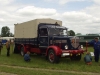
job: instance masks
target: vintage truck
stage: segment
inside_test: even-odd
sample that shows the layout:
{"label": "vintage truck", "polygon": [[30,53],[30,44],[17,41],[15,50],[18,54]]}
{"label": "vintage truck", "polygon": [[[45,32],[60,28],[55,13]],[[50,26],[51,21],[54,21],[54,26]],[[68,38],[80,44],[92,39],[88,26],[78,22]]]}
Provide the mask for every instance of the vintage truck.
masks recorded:
{"label": "vintage truck", "polygon": [[50,19],[46,18],[48,19],[38,19],[32,20],[27,22],[14,24],[15,26],[15,40],[14,53],[19,53],[23,56],[27,51],[31,51],[29,52],[34,53],[38,55],[45,55],[46,59],[47,59],[52,63],[57,63],[59,62],[59,58],[62,57],[70,57],[70,59],[79,60],[81,59],[82,55],[86,50],[87,49],[83,49],[83,46],[79,44],[79,38],[75,36],[68,36],[68,28],[67,28],[63,26],[62,25],[62,21],[58,20]]}

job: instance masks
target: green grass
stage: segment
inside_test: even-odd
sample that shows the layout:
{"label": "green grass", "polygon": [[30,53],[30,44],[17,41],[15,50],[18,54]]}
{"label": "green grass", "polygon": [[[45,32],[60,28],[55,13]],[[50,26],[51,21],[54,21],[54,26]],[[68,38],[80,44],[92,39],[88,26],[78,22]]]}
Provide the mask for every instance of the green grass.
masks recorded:
{"label": "green grass", "polygon": [[[1,53],[0,60],[0,64],[2,65],[6,65],[19,66],[33,68],[37,68],[41,69],[45,68],[45,69],[60,70],[71,71],[86,72],[95,72],[93,73],[97,72],[100,73],[100,68],[99,63],[94,62],[94,58],[92,64],[93,65],[86,65],[84,62],[83,58],[85,54],[83,54],[81,61],[72,61],[68,58],[62,58],[60,59],[60,63],[58,64],[53,64],[47,61],[44,56],[31,55],[31,62],[28,62],[28,63],[24,61],[22,56],[19,54],[13,54],[13,47],[11,47],[10,56],[11,57],[7,57],[6,55],[6,51],[5,46],[4,46]],[[47,70],[46,72],[44,71],[38,71],[40,72],[36,71],[28,70],[28,71],[25,69],[21,69],[21,72],[20,69],[14,68],[12,72],[12,68],[4,67],[0,67],[0,71],[2,72],[15,73],[21,75],[25,75],[23,74],[28,75],[33,75],[33,74],[37,75],[41,75],[45,74],[46,75],[46,74],[51,75],[55,75],[53,74],[57,75],[61,75],[64,74],[63,75],[67,74],[66,72],[65,74],[64,72],[60,74],[58,71],[58,73],[54,72],[49,72],[49,74]],[[89,47],[88,50],[93,52],[93,48]],[[70,74],[68,72],[68,74],[69,75],[75,75],[77,74],[72,74],[74,73]],[[81,73],[80,75],[82,75]]]}
{"label": "green grass", "polygon": [[[28,69],[28,70],[27,69],[16,69],[16,68],[10,68],[10,67],[0,67],[0,70],[2,72],[2,71],[7,73],[18,74],[18,75],[80,75],[80,74],[76,73],[76,74],[73,73],[67,73],[67,72],[50,72],[50,71],[44,71],[44,70],[41,71],[41,70],[30,70]],[[86,75],[86,74],[81,74],[81,75]],[[12,70],[13,69],[13,70]],[[87,75],[88,75],[88,74]]]}

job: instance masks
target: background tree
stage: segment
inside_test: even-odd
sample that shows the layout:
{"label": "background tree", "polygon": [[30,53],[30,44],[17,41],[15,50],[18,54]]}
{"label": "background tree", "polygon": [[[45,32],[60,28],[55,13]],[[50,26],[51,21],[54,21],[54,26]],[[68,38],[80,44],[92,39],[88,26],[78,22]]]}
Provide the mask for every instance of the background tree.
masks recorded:
{"label": "background tree", "polygon": [[75,36],[75,32],[72,30],[70,30],[68,31],[70,36]]}
{"label": "background tree", "polygon": [[14,34],[10,33],[9,37],[10,35],[10,37],[14,37]]}
{"label": "background tree", "polygon": [[76,35],[83,35],[81,33],[77,33]]}
{"label": "background tree", "polygon": [[10,28],[6,26],[4,26],[3,28],[2,26],[1,32],[1,36],[4,37],[9,37],[10,35]]}

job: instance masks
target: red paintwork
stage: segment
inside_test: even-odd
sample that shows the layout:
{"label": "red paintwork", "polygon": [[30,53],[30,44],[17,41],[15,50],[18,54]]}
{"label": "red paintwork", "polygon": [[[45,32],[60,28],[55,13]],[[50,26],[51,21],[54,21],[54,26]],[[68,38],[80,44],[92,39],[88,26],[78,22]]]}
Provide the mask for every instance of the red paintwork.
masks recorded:
{"label": "red paintwork", "polygon": [[60,54],[65,53],[76,54],[80,53],[81,54],[85,52],[87,50],[78,49],[80,50],[63,50],[61,49],[57,46],[53,46],[55,45],[51,46],[50,45],[47,49],[46,54],[47,57],[48,51],[50,48],[54,50],[57,56],[58,55],[62,55]]}
{"label": "red paintwork", "polygon": [[41,52],[39,48],[31,48],[30,52],[36,53],[40,54]]}
{"label": "red paintwork", "polygon": [[[29,51],[35,53],[39,53],[40,55],[41,52],[39,48],[31,48],[31,46],[30,45],[26,45],[22,44],[17,48],[21,48],[22,46],[24,49],[25,54],[28,50]],[[20,50],[21,49],[19,49],[19,50]]]}
{"label": "red paintwork", "polygon": [[[53,46],[49,46],[46,51],[46,57],[48,53],[48,52],[49,49],[53,49],[55,52],[55,54],[61,56],[63,52],[64,53],[76,54],[80,53],[81,54],[85,52],[86,51],[87,51],[87,49],[85,50],[80,49],[78,50],[64,50],[60,49],[60,44],[59,47],[54,45]],[[35,53],[41,54],[41,50],[38,48],[31,48],[31,46],[29,45],[23,45],[22,43],[22,46],[24,49],[25,54],[28,50],[29,51]]]}
{"label": "red paintwork", "polygon": [[80,53],[81,54],[87,50],[62,50],[62,53],[65,53],[76,54]]}
{"label": "red paintwork", "polygon": [[24,52],[27,53],[25,52],[30,51],[30,46],[28,45],[20,44],[22,45],[18,45],[18,48],[20,51],[22,46],[24,48]]}
{"label": "red paintwork", "polygon": [[56,55],[61,55],[62,53],[61,49],[57,46],[52,45],[54,46],[49,46],[46,51],[46,57],[48,53],[49,48],[50,49],[53,49],[54,50]]}

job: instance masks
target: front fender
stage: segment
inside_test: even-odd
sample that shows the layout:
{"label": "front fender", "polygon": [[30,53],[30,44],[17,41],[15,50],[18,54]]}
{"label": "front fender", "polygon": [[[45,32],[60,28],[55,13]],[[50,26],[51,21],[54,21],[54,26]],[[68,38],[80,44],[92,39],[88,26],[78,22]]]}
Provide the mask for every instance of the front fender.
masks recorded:
{"label": "front fender", "polygon": [[46,51],[46,57],[48,55],[48,51],[51,49],[53,49],[56,55],[61,55],[62,54],[62,50],[57,46],[49,46]]}

